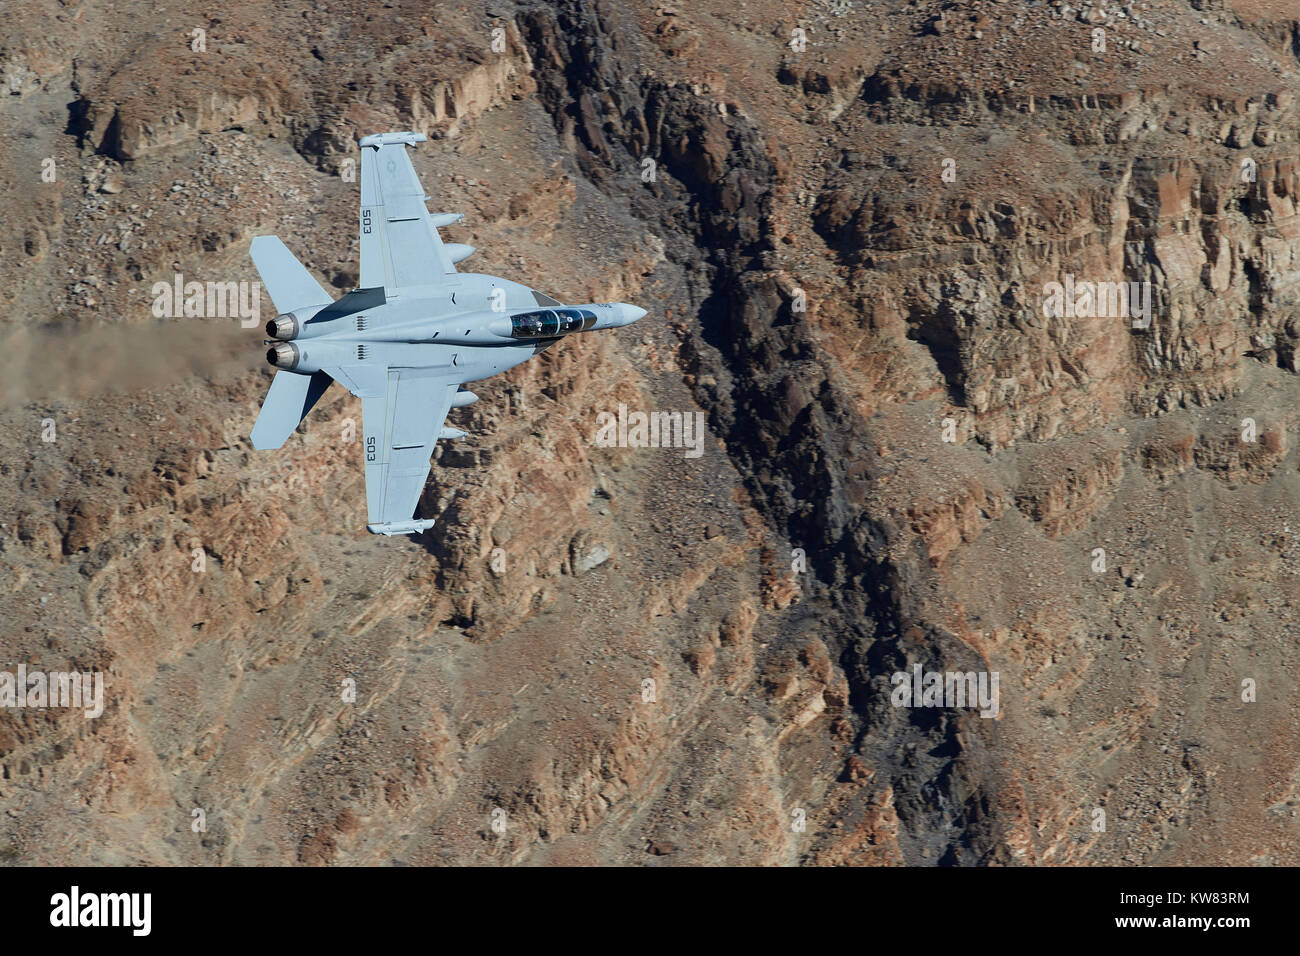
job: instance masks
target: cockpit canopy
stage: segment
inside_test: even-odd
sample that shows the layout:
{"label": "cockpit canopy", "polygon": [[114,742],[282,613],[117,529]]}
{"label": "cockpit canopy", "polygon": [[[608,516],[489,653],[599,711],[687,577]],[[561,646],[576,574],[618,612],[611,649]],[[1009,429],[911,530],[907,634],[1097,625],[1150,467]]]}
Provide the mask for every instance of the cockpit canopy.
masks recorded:
{"label": "cockpit canopy", "polygon": [[548,338],[591,329],[597,320],[596,314],[590,310],[570,307],[553,309],[544,309],[511,315],[512,337],[523,339]]}

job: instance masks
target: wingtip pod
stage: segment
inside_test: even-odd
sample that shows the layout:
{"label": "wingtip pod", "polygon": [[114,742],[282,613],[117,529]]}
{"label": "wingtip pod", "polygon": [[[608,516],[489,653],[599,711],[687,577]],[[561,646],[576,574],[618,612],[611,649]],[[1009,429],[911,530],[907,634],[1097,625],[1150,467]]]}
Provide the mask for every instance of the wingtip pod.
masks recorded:
{"label": "wingtip pod", "polygon": [[373,134],[362,137],[359,141],[359,146],[363,148],[370,147],[378,149],[380,146],[400,144],[411,145],[427,141],[427,135],[411,131],[398,131]]}
{"label": "wingtip pod", "polygon": [[368,524],[367,528],[372,534],[390,536],[397,534],[419,534],[433,527],[436,519],[413,519],[408,521],[373,523]]}

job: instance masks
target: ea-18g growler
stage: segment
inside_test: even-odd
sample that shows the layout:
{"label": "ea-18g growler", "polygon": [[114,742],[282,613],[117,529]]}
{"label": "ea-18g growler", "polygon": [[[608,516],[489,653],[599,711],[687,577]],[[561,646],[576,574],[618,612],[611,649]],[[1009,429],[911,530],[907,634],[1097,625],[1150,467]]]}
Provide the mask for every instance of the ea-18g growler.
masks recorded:
{"label": "ea-18g growler", "polygon": [[414,132],[389,132],[361,138],[360,286],[335,301],[275,236],[253,239],[250,255],[279,314],[267,324],[268,360],[277,370],[250,437],[255,449],[279,449],[334,380],[362,399],[369,531],[385,535],[423,533],[435,520],[413,516],[427,478],[434,442],[466,435],[443,424],[450,409],[474,403],[478,396],[462,387],[519,365],[568,334],[625,326],[647,314],[644,309],[621,302],[567,306],[522,284],[494,276],[457,272],[454,267],[474,252],[473,246],[443,242],[437,230],[462,220],[457,214],[431,214],[406,148],[427,139]]}

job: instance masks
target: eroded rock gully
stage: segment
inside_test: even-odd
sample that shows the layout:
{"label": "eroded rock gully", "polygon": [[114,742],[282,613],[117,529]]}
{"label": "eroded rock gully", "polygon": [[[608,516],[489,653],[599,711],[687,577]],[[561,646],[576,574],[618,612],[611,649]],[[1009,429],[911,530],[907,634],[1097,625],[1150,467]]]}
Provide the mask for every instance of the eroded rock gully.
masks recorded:
{"label": "eroded rock gully", "polygon": [[[1297,730],[1291,699],[1300,558],[1296,449],[1297,19],[1266,0],[1214,4],[1148,0],[1105,14],[1037,3],[668,4],[570,0],[551,4],[333,4],[196,21],[178,4],[160,29],[128,4],[34,5],[76,33],[18,24],[0,54],[17,87],[4,104],[5,250],[7,411],[0,423],[0,601],[8,660],[108,673],[105,716],[33,710],[0,713],[0,851],[16,862],[961,864],[1296,863]],[[438,207],[469,214],[453,238],[476,245],[475,269],[526,279],[561,298],[640,301],[653,315],[625,334],[578,338],[477,389],[483,401],[453,415],[473,437],[441,448],[423,506],[440,524],[410,544],[365,536],[354,400],[335,389],[280,454],[253,453],[246,438],[266,383],[252,333],[226,321],[151,324],[147,290],[174,275],[251,279],[247,238],[275,231],[329,284],[355,282],[354,187],[342,173],[357,135],[384,127],[429,132],[414,161]],[[594,447],[594,415],[620,405],[708,413],[706,454]],[[923,669],[999,672],[1001,712],[892,706],[890,674]],[[1043,287],[1064,278],[1151,283],[1153,321],[1043,315]],[[71,372],[31,374],[32,357],[53,352]],[[62,175],[36,186],[47,155]]]}

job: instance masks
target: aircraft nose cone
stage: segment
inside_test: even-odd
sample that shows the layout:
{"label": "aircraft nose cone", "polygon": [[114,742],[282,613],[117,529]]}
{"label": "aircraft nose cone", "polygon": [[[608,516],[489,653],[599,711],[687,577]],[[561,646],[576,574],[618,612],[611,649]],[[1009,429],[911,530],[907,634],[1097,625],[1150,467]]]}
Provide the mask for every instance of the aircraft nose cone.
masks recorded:
{"label": "aircraft nose cone", "polygon": [[627,303],[619,303],[622,315],[624,325],[629,324],[639,319],[647,314],[647,310]]}

